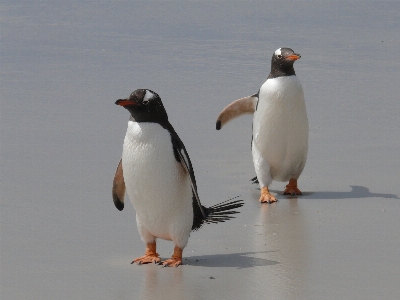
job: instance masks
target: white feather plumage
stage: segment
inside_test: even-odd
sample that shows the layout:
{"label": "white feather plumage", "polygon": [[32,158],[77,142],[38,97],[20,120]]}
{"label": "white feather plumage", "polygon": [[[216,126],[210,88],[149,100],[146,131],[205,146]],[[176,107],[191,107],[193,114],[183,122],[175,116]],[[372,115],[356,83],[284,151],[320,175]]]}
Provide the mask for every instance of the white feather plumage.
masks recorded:
{"label": "white feather plumage", "polygon": [[170,133],[160,125],[156,123],[140,123],[129,121],[123,147],[122,164],[127,193],[136,211],[136,216],[139,232],[144,243],[154,242],[157,237],[168,240],[172,240],[174,244],[182,249],[186,246],[193,221],[192,192],[189,177],[181,165],[175,159],[172,146]]}
{"label": "white feather plumage", "polygon": [[285,76],[269,79],[262,85],[259,94],[259,102],[253,118],[253,140],[252,147],[254,164],[257,176],[261,187],[265,186],[269,186],[272,180],[282,181],[286,181],[292,178],[297,179],[300,175],[305,165],[308,151],[308,122],[303,90],[300,82],[294,74],[293,76]]}

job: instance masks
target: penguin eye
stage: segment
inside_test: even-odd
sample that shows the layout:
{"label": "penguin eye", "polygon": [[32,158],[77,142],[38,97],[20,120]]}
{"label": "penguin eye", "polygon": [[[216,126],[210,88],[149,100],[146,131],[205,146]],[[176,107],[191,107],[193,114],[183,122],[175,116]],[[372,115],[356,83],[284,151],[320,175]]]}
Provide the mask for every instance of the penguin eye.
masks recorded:
{"label": "penguin eye", "polygon": [[282,58],[282,55],[277,55],[277,58],[280,59]]}
{"label": "penguin eye", "polygon": [[151,102],[152,98],[145,97],[142,102],[143,105],[147,105]]}

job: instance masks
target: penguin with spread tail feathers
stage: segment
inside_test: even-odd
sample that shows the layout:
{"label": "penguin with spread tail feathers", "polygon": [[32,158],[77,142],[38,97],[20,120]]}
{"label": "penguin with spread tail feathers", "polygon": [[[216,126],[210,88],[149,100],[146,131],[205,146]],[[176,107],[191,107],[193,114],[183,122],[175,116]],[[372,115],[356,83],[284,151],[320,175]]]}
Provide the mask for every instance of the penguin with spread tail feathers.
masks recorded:
{"label": "penguin with spread tail feathers", "polygon": [[260,202],[265,203],[277,202],[276,197],[270,193],[268,188],[272,181],[289,181],[282,194],[301,195],[301,191],[297,188],[297,181],[304,168],[306,162],[308,149],[308,138],[309,128],[303,90],[300,82],[296,76],[293,65],[301,56],[289,48],[279,48],[273,53],[271,64],[271,71],[266,81],[256,94],[236,100],[226,107],[217,118],[216,129],[220,130],[222,126],[232,119],[246,113],[254,114],[253,119],[252,153],[255,170],[257,176],[252,179],[254,183],[259,183],[261,190]]}
{"label": "penguin with spread tail feathers", "polygon": [[[205,223],[219,223],[233,218],[233,214],[239,213],[233,210],[243,205],[243,201],[231,199],[208,208],[202,205],[199,198],[193,168],[188,154],[183,143],[170,123],[166,112],[158,94],[148,89],[137,89],[126,99],[119,99],[114,103],[127,109],[130,113],[127,132],[124,140],[122,156],[117,168],[114,178],[112,192],[114,203],[118,210],[122,210],[124,206],[124,196],[126,191],[135,209],[137,226],[142,240],[146,245],[146,251],[144,256],[134,259],[132,263],[144,264],[153,262],[162,264],[166,266],[178,266],[182,264],[182,252],[186,245],[191,231],[197,230]],[[172,257],[162,262],[156,250],[156,238],[174,241],[175,248]]]}

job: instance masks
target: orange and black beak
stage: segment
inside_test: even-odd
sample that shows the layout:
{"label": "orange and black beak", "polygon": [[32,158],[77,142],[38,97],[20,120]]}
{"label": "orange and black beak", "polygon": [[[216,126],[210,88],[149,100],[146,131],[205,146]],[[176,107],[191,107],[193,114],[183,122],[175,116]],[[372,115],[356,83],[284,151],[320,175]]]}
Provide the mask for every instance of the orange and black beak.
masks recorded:
{"label": "orange and black beak", "polygon": [[139,104],[133,101],[128,100],[130,99],[120,99],[116,101],[115,104],[118,105],[125,107],[126,106],[133,105],[137,105]]}
{"label": "orange and black beak", "polygon": [[291,54],[293,55],[289,55],[287,58],[287,59],[292,60],[297,60],[301,58],[301,55],[297,54]]}

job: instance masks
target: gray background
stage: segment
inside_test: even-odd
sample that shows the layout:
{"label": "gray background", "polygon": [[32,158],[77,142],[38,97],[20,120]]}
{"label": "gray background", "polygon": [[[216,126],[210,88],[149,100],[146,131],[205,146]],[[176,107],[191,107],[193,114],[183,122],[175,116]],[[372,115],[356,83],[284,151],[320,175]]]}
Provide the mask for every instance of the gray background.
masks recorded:
{"label": "gray background", "polygon": [[[400,62],[400,1],[392,1],[189,1],[3,1],[1,9],[1,299],[398,299],[400,292],[400,198],[400,120]],[[129,265],[132,259],[143,254],[144,248],[136,228],[134,210],[128,201],[124,212],[117,211],[111,200],[112,177],[121,154],[129,112],[113,104],[116,99],[126,97],[136,88],[149,88],[160,94],[173,125],[186,145],[193,163],[202,201],[207,207],[239,194],[246,203],[237,218],[226,223],[207,226],[192,234],[184,254],[184,267],[164,269],[151,265],[143,266]],[[221,109],[235,99],[257,92],[268,75],[272,53],[279,47],[290,47],[303,56],[294,66],[305,92],[310,128],[308,163],[298,183],[305,195],[297,198],[279,196],[280,202],[269,206],[258,203],[259,190],[248,181],[254,174],[250,150],[252,116],[235,119],[220,131],[215,131],[215,120]],[[163,258],[170,257],[173,243],[161,241],[158,250]],[[282,192],[285,182],[272,184],[273,192]]]}

